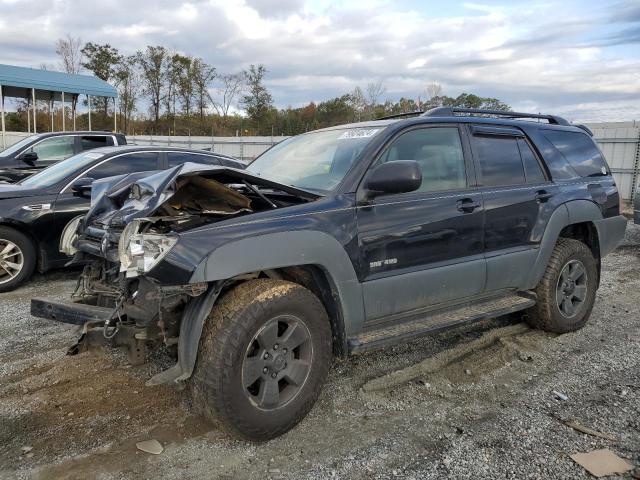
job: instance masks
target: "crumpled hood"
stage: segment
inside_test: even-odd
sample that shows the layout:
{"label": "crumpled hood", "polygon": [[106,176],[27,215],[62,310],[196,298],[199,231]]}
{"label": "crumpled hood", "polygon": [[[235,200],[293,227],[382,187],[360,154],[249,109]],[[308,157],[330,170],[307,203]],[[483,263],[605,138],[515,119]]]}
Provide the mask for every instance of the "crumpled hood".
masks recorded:
{"label": "crumpled hood", "polygon": [[176,204],[195,212],[206,214],[215,214],[236,213],[240,211],[251,211],[245,197],[224,184],[242,184],[246,182],[262,188],[271,188],[311,200],[318,198],[317,194],[268,180],[245,171],[227,167],[209,166],[192,163],[186,163],[167,170],[154,173],[144,172],[107,178],[93,183],[91,207],[84,220],[84,226],[99,222],[104,228],[115,226],[123,227],[136,218],[150,217],[162,209],[165,214],[176,210]]}

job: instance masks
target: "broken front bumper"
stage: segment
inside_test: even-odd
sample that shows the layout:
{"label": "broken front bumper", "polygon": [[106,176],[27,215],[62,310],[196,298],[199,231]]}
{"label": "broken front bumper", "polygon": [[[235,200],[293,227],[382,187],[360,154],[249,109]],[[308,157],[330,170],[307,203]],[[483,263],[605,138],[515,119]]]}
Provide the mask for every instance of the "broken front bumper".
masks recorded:
{"label": "broken front bumper", "polygon": [[110,319],[113,314],[113,308],[102,307],[84,304],[76,302],[54,301],[49,299],[37,298],[31,299],[31,315],[38,317],[70,324],[83,325],[88,322],[104,322]]}

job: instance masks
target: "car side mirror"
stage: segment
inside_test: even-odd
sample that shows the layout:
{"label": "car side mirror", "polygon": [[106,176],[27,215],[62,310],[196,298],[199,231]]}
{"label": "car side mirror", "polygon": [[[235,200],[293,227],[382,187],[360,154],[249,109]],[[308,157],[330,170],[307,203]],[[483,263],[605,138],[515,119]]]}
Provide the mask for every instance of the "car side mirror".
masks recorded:
{"label": "car side mirror", "polygon": [[399,160],[381,164],[373,169],[366,180],[365,187],[367,191],[367,197],[370,198],[382,194],[394,194],[411,192],[416,190],[421,186],[422,180],[422,174],[420,165],[416,161],[410,160]]}
{"label": "car side mirror", "polygon": [[82,177],[74,182],[71,186],[72,191],[78,196],[87,196],[91,190],[92,182],[93,184],[94,179],[90,177]]}
{"label": "car side mirror", "polygon": [[38,159],[38,155],[36,152],[30,151],[25,153],[24,153],[20,156],[20,160],[32,166],[33,166]]}

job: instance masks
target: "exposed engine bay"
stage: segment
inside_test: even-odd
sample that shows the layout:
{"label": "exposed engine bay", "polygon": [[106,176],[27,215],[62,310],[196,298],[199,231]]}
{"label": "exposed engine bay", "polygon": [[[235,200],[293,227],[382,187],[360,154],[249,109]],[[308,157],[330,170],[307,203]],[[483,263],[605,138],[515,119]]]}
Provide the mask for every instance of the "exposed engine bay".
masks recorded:
{"label": "exposed engine bay", "polygon": [[305,203],[320,198],[318,194],[269,181],[240,170],[223,167],[208,167],[188,163],[169,170],[152,174],[134,174],[95,182],[92,191],[92,205],[87,215],[70,223],[62,236],[61,250],[74,256],[70,264],[84,264],[84,269],[73,295],[76,302],[97,307],[102,316],[84,324],[82,337],[69,353],[77,353],[94,345],[109,343],[128,347],[130,361],[134,364],[143,363],[146,349],[163,346],[176,350],[184,318],[198,316],[194,312],[186,313],[185,308],[193,298],[212,304],[219,293],[233,283],[234,279],[216,284],[176,282],[176,285],[161,285],[146,274],[156,267],[178,241],[182,233],[210,224],[267,211]]}

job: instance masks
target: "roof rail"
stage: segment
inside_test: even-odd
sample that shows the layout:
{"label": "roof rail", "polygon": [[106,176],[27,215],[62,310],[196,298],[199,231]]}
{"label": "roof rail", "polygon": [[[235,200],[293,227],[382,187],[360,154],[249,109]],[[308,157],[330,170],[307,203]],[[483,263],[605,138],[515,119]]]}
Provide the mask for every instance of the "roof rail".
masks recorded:
{"label": "roof rail", "polygon": [[478,114],[487,115],[510,118],[512,119],[525,118],[546,119],[550,124],[563,125],[567,126],[571,124],[565,119],[561,117],[553,115],[534,114],[508,111],[495,110],[452,107],[438,107],[429,110],[423,113],[422,116],[433,117],[450,117],[455,116],[456,113],[470,114]]}
{"label": "roof rail", "polygon": [[422,115],[426,112],[422,110],[418,110],[416,111],[399,113],[385,116],[379,118],[376,120],[383,120],[397,118],[405,117],[415,115]]}

